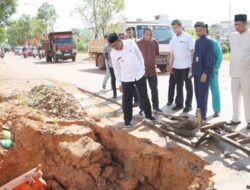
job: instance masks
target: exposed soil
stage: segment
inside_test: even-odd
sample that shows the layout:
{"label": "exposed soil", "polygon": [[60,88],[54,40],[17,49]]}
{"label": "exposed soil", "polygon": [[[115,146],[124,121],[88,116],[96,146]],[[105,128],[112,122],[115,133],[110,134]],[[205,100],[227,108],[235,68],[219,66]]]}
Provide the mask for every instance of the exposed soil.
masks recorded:
{"label": "exposed soil", "polygon": [[[213,184],[209,179],[213,174],[209,171],[204,169],[207,164],[205,161],[191,153],[177,146],[175,146],[167,150],[152,144],[146,140],[137,138],[112,127],[107,128],[99,127],[97,122],[85,114],[77,115],[80,117],[66,117],[67,119],[43,110],[39,109],[39,105],[47,105],[43,98],[39,99],[40,103],[29,105],[20,103],[20,99],[16,98],[9,99],[2,97],[0,100],[0,126],[4,126],[8,125],[13,137],[15,144],[10,150],[0,149],[0,186],[8,182],[40,164],[42,164],[43,175],[50,189],[58,190],[63,189],[76,190],[80,189],[95,190],[177,190],[195,189],[196,190],[209,189]],[[62,97],[67,98],[64,92],[59,90],[60,98],[56,92],[52,97],[59,100],[57,102],[64,101]],[[75,100],[71,99],[71,105],[75,105]],[[84,113],[84,111],[80,110],[76,113]]]}

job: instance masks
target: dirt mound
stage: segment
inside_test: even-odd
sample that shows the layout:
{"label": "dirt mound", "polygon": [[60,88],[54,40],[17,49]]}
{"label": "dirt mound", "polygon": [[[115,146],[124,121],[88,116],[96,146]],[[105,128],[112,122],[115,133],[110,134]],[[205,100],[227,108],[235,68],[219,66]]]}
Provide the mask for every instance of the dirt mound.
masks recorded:
{"label": "dirt mound", "polygon": [[5,175],[0,175],[0,185],[2,185],[27,171],[41,163],[43,172],[50,189],[89,189],[93,190],[118,189],[124,190],[135,189],[155,189],[159,190],[174,189],[187,189],[194,181],[196,189],[206,189],[209,185],[209,178],[212,174],[204,170],[205,162],[196,156],[178,147],[175,147],[167,151],[157,146],[148,144],[143,140],[134,137],[111,128],[100,128],[96,124],[86,121],[59,121],[55,122],[51,121],[43,121],[39,115],[29,112],[21,107],[15,109],[8,117],[4,117],[6,113],[10,113],[11,107],[0,115],[3,124],[11,121],[11,131],[14,137],[15,145],[12,149],[6,152],[2,153],[2,161],[0,164],[0,173]]}
{"label": "dirt mound", "polygon": [[56,87],[52,85],[40,85],[42,86],[37,86],[35,87],[29,92],[25,94],[18,96],[18,99],[21,104],[24,105],[37,109],[41,111],[48,116],[53,117],[69,119],[73,119],[80,118],[86,113],[82,112],[80,104],[75,99],[73,95],[66,92],[61,88]]}
{"label": "dirt mound", "polygon": [[209,179],[212,174],[204,168],[207,163],[203,160],[189,152],[177,146],[167,150],[148,143],[145,139],[139,139],[114,128],[102,128],[92,121],[86,116],[81,120],[72,120],[72,116],[69,120],[55,119],[44,117],[43,112],[34,112],[34,108],[42,109],[38,105],[47,105],[47,101],[51,101],[46,92],[44,97],[40,89],[47,90],[48,88],[41,87],[32,90],[33,99],[36,94],[42,94],[36,104],[29,105],[30,107],[19,105],[14,105],[10,102],[6,102],[0,103],[0,122],[2,127],[7,125],[12,134],[15,143],[14,147],[9,150],[0,151],[0,186],[8,182],[40,164],[42,164],[42,170],[44,174],[44,178],[48,184],[50,190],[76,190],[80,189],[97,190],[178,190],[194,189],[197,190],[208,189],[212,184]]}

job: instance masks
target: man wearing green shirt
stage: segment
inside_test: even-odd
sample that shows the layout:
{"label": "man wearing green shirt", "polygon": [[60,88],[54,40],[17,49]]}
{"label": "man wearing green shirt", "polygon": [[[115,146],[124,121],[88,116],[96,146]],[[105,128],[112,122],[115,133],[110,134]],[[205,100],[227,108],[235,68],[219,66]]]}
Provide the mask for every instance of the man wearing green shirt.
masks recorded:
{"label": "man wearing green shirt", "polygon": [[221,111],[220,91],[219,84],[219,71],[223,58],[223,56],[221,48],[217,40],[212,39],[213,43],[214,57],[214,61],[213,72],[212,77],[210,81],[210,88],[212,96],[212,101],[214,113],[213,117],[219,117],[219,115]]}

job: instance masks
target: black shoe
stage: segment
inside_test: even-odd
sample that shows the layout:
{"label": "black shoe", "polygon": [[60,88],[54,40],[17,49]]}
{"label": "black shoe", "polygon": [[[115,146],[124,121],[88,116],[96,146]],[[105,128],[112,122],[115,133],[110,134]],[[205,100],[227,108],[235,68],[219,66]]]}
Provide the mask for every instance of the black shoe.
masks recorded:
{"label": "black shoe", "polygon": [[116,99],[117,97],[116,93],[114,96],[113,94],[113,99]]}
{"label": "black shoe", "polygon": [[123,126],[126,128],[132,128],[132,125],[130,124]]}
{"label": "black shoe", "polygon": [[153,123],[152,124],[156,123],[156,119],[152,116],[145,118],[145,121],[149,123]]}
{"label": "black shoe", "polygon": [[138,102],[134,102],[132,106],[133,107],[138,107],[139,105],[139,103]]}
{"label": "black shoe", "polygon": [[235,121],[231,120],[229,123],[229,125],[237,125],[241,124],[241,121]]}
{"label": "black shoe", "polygon": [[248,123],[246,128],[249,130],[250,130],[250,123]]}
{"label": "black shoe", "polygon": [[168,101],[167,106],[171,106],[173,103],[174,102],[169,102]]}
{"label": "black shoe", "polygon": [[154,109],[155,113],[156,112],[162,113],[163,111],[159,108]]}
{"label": "black shoe", "polygon": [[139,112],[139,115],[142,116],[144,115],[144,110],[141,109]]}
{"label": "black shoe", "polygon": [[185,107],[183,111],[185,113],[187,113],[191,111],[193,109],[190,107]]}
{"label": "black shoe", "polygon": [[126,120],[124,126],[126,128],[131,128],[132,126],[130,122],[126,122]]}
{"label": "black shoe", "polygon": [[220,117],[220,116],[219,112],[215,112],[213,116],[214,118],[219,117]]}
{"label": "black shoe", "polygon": [[207,121],[207,117],[202,117],[203,122],[204,121]]}
{"label": "black shoe", "polygon": [[173,111],[177,111],[183,109],[183,106],[176,106],[172,108]]}

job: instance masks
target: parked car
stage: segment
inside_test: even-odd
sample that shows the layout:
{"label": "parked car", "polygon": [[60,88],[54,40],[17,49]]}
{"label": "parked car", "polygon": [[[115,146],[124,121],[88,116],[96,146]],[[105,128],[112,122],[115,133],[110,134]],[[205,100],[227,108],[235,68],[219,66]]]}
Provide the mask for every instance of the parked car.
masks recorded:
{"label": "parked car", "polygon": [[4,51],[7,52],[11,51],[11,48],[10,47],[6,47],[5,46]]}

